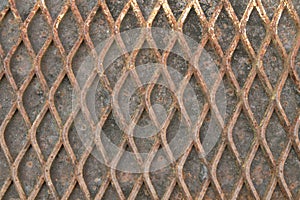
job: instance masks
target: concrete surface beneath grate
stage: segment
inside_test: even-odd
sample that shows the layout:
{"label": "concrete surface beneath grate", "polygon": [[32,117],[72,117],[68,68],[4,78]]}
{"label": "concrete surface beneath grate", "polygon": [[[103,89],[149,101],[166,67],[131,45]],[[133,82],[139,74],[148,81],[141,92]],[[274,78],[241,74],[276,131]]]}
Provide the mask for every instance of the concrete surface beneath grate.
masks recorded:
{"label": "concrete surface beneath grate", "polygon": [[[30,81],[22,97],[23,105],[28,116],[25,120],[19,111],[9,112],[18,96],[5,75],[0,80],[0,123],[4,124],[8,113],[12,114],[3,134],[12,159],[16,159],[19,153],[29,138],[29,128],[41,111],[48,97],[37,74],[27,80],[33,66],[33,61],[25,44],[21,41],[10,61],[10,70],[18,88],[27,81]],[[61,80],[55,79],[63,72],[64,60],[56,44],[52,41],[41,59],[40,68],[49,88],[59,84],[54,96],[54,103],[63,125],[67,120],[72,109],[72,85],[67,75]],[[183,178],[193,198],[201,192],[203,184],[209,184],[205,197],[207,199],[215,199],[219,198],[213,183],[208,183],[211,165],[205,165],[193,147],[183,168]],[[62,197],[71,184],[71,178],[75,176],[75,169],[70,156],[63,145],[51,166],[50,175],[58,196]],[[44,172],[34,148],[30,145],[19,165],[18,176],[26,196],[30,195]],[[241,177],[240,167],[231,149],[227,146],[218,164],[216,172],[218,180],[226,198],[229,198],[236,183]],[[243,108],[231,133],[241,160],[247,159],[252,143],[257,137],[257,133]],[[51,112],[47,111],[36,132],[36,138],[44,160],[48,159],[58,141],[61,130]],[[266,192],[274,174],[274,170],[270,165],[266,150],[259,147],[250,169],[251,179],[258,193],[262,197]],[[266,141],[275,160],[279,159],[289,140],[286,124],[274,111],[266,130]],[[85,161],[82,175],[92,198],[96,196],[108,176],[110,169],[91,155]],[[169,199],[185,199],[182,187],[173,183],[176,178],[176,163],[149,175],[158,197],[162,199],[172,183],[175,187]],[[270,101],[270,95],[262,78],[256,76],[249,92],[249,105],[258,123],[262,123]],[[244,85],[253,66],[253,61],[240,40],[231,58],[231,69],[240,87]],[[292,124],[299,115],[300,101],[299,92],[293,79],[289,75],[281,93],[281,103],[288,119]],[[272,42],[267,49],[263,62],[265,73],[271,84],[275,88],[284,68],[282,54]],[[6,56],[20,36],[19,23],[14,17],[10,9],[0,23],[0,42]],[[28,37],[34,50],[37,54],[52,31],[40,10],[28,26]],[[79,27],[70,8],[59,25],[58,34],[66,53],[70,52],[79,35]],[[300,189],[299,156],[293,146],[284,165],[285,180],[295,199]],[[215,32],[221,47],[225,52],[237,33],[226,10],[222,9],[221,13],[216,23]],[[265,38],[266,32],[262,19],[254,8],[247,25],[247,35],[256,52]],[[286,10],[279,21],[278,33],[285,49],[291,51],[296,37],[297,29]],[[90,26],[90,37],[93,42],[99,43],[110,36],[109,26],[100,8]],[[195,11],[192,8],[183,27],[183,33],[200,42],[205,31]],[[230,121],[238,103],[239,95],[227,73],[223,79],[226,93],[227,105],[225,122]],[[141,181],[141,175],[117,171],[115,175],[126,198],[129,196],[137,181]],[[124,134],[110,115],[102,127],[106,134],[116,145],[120,144]],[[151,95],[151,103],[158,103],[169,109],[173,100],[167,88],[155,87]],[[121,57],[110,65],[106,72],[107,77],[113,87],[121,75],[121,70],[125,63],[125,58]],[[78,162],[84,153],[83,144],[76,132],[76,128],[72,125],[69,130],[69,141]],[[75,76],[80,66],[91,52],[86,42],[82,42],[74,57],[71,66]],[[0,189],[6,184],[11,172],[3,150],[0,149]],[[170,54],[167,63],[184,75],[187,73],[188,63],[179,56]],[[135,61],[136,65],[159,62],[152,50],[141,50]],[[24,1],[15,0],[17,8],[24,21],[36,3],[32,0]],[[139,24],[131,8],[121,24],[121,31],[136,28]],[[96,0],[87,1],[77,0],[77,6],[84,20],[96,4]],[[115,20],[125,5],[125,1],[109,0],[106,4]],[[155,141],[154,137],[143,139],[139,138],[135,139],[139,152],[149,152]],[[179,18],[187,3],[183,1],[170,0],[169,5],[175,17]],[[51,17],[56,17],[63,6],[63,1],[53,1],[46,1]],[[211,17],[218,4],[214,1],[207,0],[200,4],[207,18]],[[237,17],[241,20],[248,1],[230,0],[231,4],[236,11]],[[153,26],[171,28],[166,17],[161,8],[154,20]],[[137,0],[143,14],[148,17],[156,1],[149,1]],[[268,17],[272,17],[280,1],[263,1]],[[48,186],[44,183],[37,195],[37,199],[54,199]],[[3,196],[4,199],[18,199],[19,195],[13,182]],[[72,190],[70,199],[84,199],[85,195],[77,182]],[[176,132],[180,113],[176,113],[167,131],[169,138]],[[110,182],[104,195],[105,199],[118,199],[118,193]],[[204,105],[206,101],[197,79],[192,79],[199,102]],[[222,58],[215,52],[213,44],[208,42],[204,49],[220,64]],[[108,105],[111,97],[107,93],[97,98],[95,107]],[[135,199],[152,198],[148,188],[143,184]],[[244,184],[239,195],[240,199],[250,199],[254,196]],[[207,156],[208,163],[213,160],[222,142],[221,137],[216,146]],[[200,140],[203,137],[211,118],[208,114],[200,131]],[[281,199],[283,194],[278,185],[274,190],[273,199]],[[151,120],[145,111],[139,123],[148,124]],[[300,56],[296,56],[296,68],[300,76]],[[85,127],[84,116],[80,112],[77,117]],[[300,7],[295,0],[295,6],[299,15]],[[137,94],[134,98],[139,102],[142,97]],[[6,5],[4,0],[0,6],[3,10]],[[161,157],[154,157],[154,162],[159,161]],[[0,70],[4,70],[2,57]]]}

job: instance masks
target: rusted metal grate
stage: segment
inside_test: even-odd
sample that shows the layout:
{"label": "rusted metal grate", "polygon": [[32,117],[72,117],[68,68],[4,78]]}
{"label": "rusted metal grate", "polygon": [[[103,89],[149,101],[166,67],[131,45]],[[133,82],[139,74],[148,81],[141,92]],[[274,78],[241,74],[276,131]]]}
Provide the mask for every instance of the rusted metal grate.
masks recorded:
{"label": "rusted metal grate", "polygon": [[[2,0],[0,4],[0,60],[0,134],[0,197],[4,199],[85,199],[98,198],[117,199],[161,199],[296,199],[300,199],[300,143],[299,139],[300,119],[299,105],[300,75],[299,53],[300,41],[300,3],[296,0],[243,0],[188,1],[162,0],[153,1],[131,0],[127,1],[39,0]],[[228,106],[225,116],[221,116],[215,100],[210,98],[201,71],[190,65],[183,66],[184,80],[178,88],[179,92],[185,90],[185,82],[193,82],[195,89],[201,90],[204,103],[194,132],[195,136],[184,153],[176,160],[172,151],[168,151],[168,135],[176,129],[176,117],[188,118],[188,112],[178,112],[178,103],[165,91],[150,84],[138,93],[146,99],[139,102],[133,120],[138,123],[146,115],[158,125],[157,117],[149,106],[155,99],[163,100],[170,111],[164,123],[164,130],[150,140],[138,140],[118,129],[112,117],[112,105],[108,103],[113,96],[112,90],[121,91],[122,85],[116,83],[128,70],[134,82],[139,83],[140,79],[134,65],[153,61],[165,65],[170,61],[177,65],[181,60],[169,53],[178,41],[183,52],[193,59],[199,59],[204,49],[214,57],[219,70],[211,91],[215,95],[222,81],[224,85]],[[145,160],[137,156],[137,162],[147,168],[154,162],[160,162],[160,157],[155,155],[162,146],[167,149],[164,156],[173,162],[159,171],[134,174],[117,170],[116,166],[123,162],[121,150],[115,154],[108,153],[101,138],[93,140],[86,148],[82,148],[82,143],[76,132],[75,119],[88,130],[103,129],[121,149],[131,151],[138,155],[143,151],[148,151],[149,155]],[[148,32],[134,38],[135,50],[128,53],[126,48],[131,38],[113,37],[120,32],[136,28],[149,28],[154,27],[168,28],[188,35],[199,43],[196,49],[190,49],[183,37],[172,37],[167,35],[168,41],[155,40]],[[85,96],[95,79],[100,79],[106,93],[99,97],[103,109],[97,117],[91,116],[89,105],[81,102],[72,106],[72,90]],[[223,131],[214,149],[205,157],[201,157],[204,153],[201,134],[213,116]],[[89,71],[87,84],[81,85],[76,77],[81,64],[88,54],[97,61],[94,68]],[[105,72],[102,65],[113,47],[123,55]],[[103,162],[99,162],[92,155],[93,151],[101,152]],[[164,41],[167,50],[161,52],[155,45]],[[149,43],[152,51],[140,50],[145,42]],[[100,50],[95,47],[105,39],[109,41]],[[167,82],[173,85],[175,80],[166,75]],[[115,110],[117,116],[122,114]],[[135,128],[128,126],[126,130]]]}

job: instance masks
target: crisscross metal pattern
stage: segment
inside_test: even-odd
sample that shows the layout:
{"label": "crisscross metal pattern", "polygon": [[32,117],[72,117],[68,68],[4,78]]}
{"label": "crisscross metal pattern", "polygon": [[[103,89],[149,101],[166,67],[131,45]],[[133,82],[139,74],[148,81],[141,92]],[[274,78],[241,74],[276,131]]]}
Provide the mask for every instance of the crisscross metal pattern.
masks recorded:
{"label": "crisscross metal pattern", "polygon": [[[173,2],[165,0],[158,0],[147,6],[138,0],[123,1],[122,10],[116,11],[117,0],[109,2],[102,0],[96,1],[91,7],[89,2],[71,0],[63,1],[41,0],[33,1],[9,0],[1,10],[0,18],[1,28],[0,53],[2,65],[0,69],[0,83],[1,93],[12,93],[12,98],[1,94],[1,123],[0,130],[1,158],[1,174],[0,197],[4,199],[13,197],[23,199],[67,199],[72,197],[91,199],[109,198],[134,199],[150,198],[155,199],[281,199],[300,199],[300,186],[299,173],[300,147],[299,134],[300,120],[299,103],[289,107],[289,97],[299,95],[300,85],[299,65],[297,60],[300,44],[300,31],[299,6],[297,0],[280,0],[270,13],[268,1],[256,0],[243,1],[245,8],[236,7],[238,0],[199,1],[195,0]],[[99,119],[95,121],[91,115],[88,106],[83,102],[76,104],[75,109],[68,110],[66,104],[57,104],[57,96],[68,92],[59,88],[65,83],[84,97],[96,78],[100,79],[110,97],[113,90],[119,92],[122,88],[122,84],[118,84],[113,88],[108,72],[104,70],[102,65],[111,46],[115,43],[124,57],[121,73],[131,72],[121,82],[130,76],[137,85],[141,85],[141,80],[135,69],[135,63],[142,45],[147,42],[154,51],[156,61],[166,66],[170,52],[177,41],[185,54],[197,63],[208,44],[218,59],[219,73],[211,91],[208,90],[200,70],[190,64],[178,89],[166,69],[161,72],[172,89],[182,92],[194,76],[206,100],[194,131],[196,137],[189,145],[188,149],[177,161],[168,147],[167,135],[169,127],[180,103],[173,100],[166,120],[163,125],[163,131],[156,136],[145,161],[139,155],[140,150],[132,134],[124,134],[119,145],[120,149],[130,148],[137,156],[137,162],[149,169],[161,145],[167,149],[165,153],[168,159],[172,161],[172,175],[166,176],[164,189],[158,189],[152,173],[146,172],[142,174],[128,175],[128,179],[120,180],[117,169],[106,167],[105,175],[94,174],[93,179],[101,180],[95,188],[91,187],[86,170],[93,149],[101,152],[104,162],[116,166],[121,162],[123,150],[111,158],[100,138],[94,141],[80,153],[72,143],[70,133],[75,118],[81,114],[91,130],[101,128],[107,123],[113,107],[109,104],[102,110]],[[121,37],[114,38],[123,28],[123,22],[131,9],[138,28],[152,28],[160,11],[167,18],[165,26],[185,34],[184,27],[191,12],[195,12],[197,21],[192,22],[201,26],[202,30],[201,39],[196,50],[191,50],[183,37],[176,37],[169,38],[166,51],[161,52],[157,49],[155,40],[149,32],[142,32],[135,44],[135,51],[128,53],[126,45]],[[209,113],[215,116],[222,130],[222,135],[210,158],[196,158],[196,168],[206,169],[208,175],[197,184],[186,181],[193,171],[186,172],[187,163],[194,151],[199,155],[205,154],[201,143],[201,130],[209,117]],[[92,69],[86,83],[81,87],[76,79],[75,58],[83,45],[100,66]],[[226,79],[231,89],[225,91],[237,100],[229,106],[232,110],[225,119],[220,114],[215,101],[209,95],[216,94],[221,82]],[[160,128],[160,124],[151,106],[151,96],[155,85],[150,85],[140,91],[144,99],[136,109],[133,120],[138,123],[144,110],[148,112],[150,119]],[[240,45],[249,59],[249,70],[242,82],[240,75],[233,66],[234,56]],[[49,72],[45,71],[43,60],[50,48],[56,49],[54,54],[61,58],[61,68],[49,79]],[[96,48],[98,42],[92,39],[91,26],[94,19],[98,25],[108,27],[106,34],[109,40],[99,53]],[[237,133],[235,128],[243,115],[252,135],[252,140],[238,145],[235,138]],[[281,70],[275,80],[271,75],[277,73],[264,63],[268,50],[273,45],[281,62]],[[275,115],[275,125],[281,126],[284,133],[282,146],[268,139],[268,129]],[[49,127],[44,134],[54,134],[56,125],[57,138],[43,145],[37,135],[46,118]],[[280,31],[281,19],[288,15],[288,20],[295,28],[292,40],[281,37],[284,32]],[[247,30],[255,12],[260,22],[253,22],[265,33],[252,40],[251,38],[256,32]],[[36,35],[29,30],[38,14],[46,30]],[[250,98],[253,88],[266,95],[265,110],[256,96]],[[24,167],[40,172],[24,183],[28,177],[21,178]],[[232,25],[231,32],[218,27],[218,21],[222,22],[224,16]],[[187,111],[183,109],[180,114],[189,124],[189,116]],[[65,38],[61,38],[61,28],[71,32]],[[32,89],[42,98],[30,99]],[[125,192],[123,185],[129,178],[132,182]],[[26,60],[30,60],[31,65],[24,73]],[[68,24],[62,24],[66,17],[74,19]],[[295,90],[289,89],[293,94],[284,92],[287,85]],[[128,125],[127,132],[132,132],[135,125]],[[157,73],[152,78],[157,82],[161,74]],[[18,54],[20,48],[27,55],[23,57]],[[28,162],[27,157],[36,158],[35,162]],[[6,110],[4,102],[12,101]],[[246,151],[242,150],[247,142],[249,147]],[[98,13],[102,16],[101,20],[95,17]],[[22,65],[16,65],[14,60],[20,61]],[[16,134],[25,130],[24,135]],[[104,31],[99,37],[105,37]],[[74,41],[70,35],[76,35]],[[43,41],[37,42],[41,36]],[[9,32],[15,27],[15,32]],[[257,100],[258,106],[253,105]],[[25,165],[21,164],[26,159]]]}

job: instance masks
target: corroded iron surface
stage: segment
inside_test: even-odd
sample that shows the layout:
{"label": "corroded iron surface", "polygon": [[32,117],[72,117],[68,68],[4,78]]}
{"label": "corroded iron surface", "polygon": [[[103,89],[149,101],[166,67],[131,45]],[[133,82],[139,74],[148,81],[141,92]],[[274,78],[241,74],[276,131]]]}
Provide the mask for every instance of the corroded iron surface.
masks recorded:
{"label": "corroded iron surface", "polygon": [[[0,5],[0,167],[0,199],[11,199],[176,199],[300,199],[300,143],[299,139],[300,119],[299,103],[300,79],[300,4],[298,0],[189,0],[185,1],[167,0],[98,0],[1,0]],[[124,84],[116,84],[128,71],[132,81],[139,85],[141,80],[135,66],[154,62],[174,66],[184,77],[176,89],[183,94],[187,83],[191,84],[201,105],[201,112],[193,129],[194,136],[183,153],[177,159],[169,146],[169,139],[178,127],[178,118],[189,119],[189,111],[185,109],[184,102],[177,101],[173,94],[165,88],[149,84],[137,91],[137,102],[132,115],[133,124],[129,124],[124,131],[120,129],[112,114],[121,117],[120,110],[114,110],[111,102],[115,91],[121,91]],[[167,115],[158,134],[148,138],[137,138],[125,132],[134,132],[135,124],[151,121],[160,128],[161,123],[150,105],[157,101],[168,109]],[[72,103],[74,92],[84,97],[95,80],[100,80],[102,89],[95,103],[101,105],[97,116],[92,116],[90,105],[86,103]],[[156,171],[147,170],[142,173],[132,173],[120,170],[117,165],[129,165],[123,156],[123,150],[133,152],[139,165],[149,170],[153,163],[168,160],[170,164]],[[196,67],[204,50],[209,53],[218,69],[210,91],[207,87],[203,72]],[[112,154],[100,135],[84,146],[74,122],[85,131],[102,129],[110,140],[119,147],[119,152]],[[212,118],[216,119],[217,125],[222,129],[221,134],[213,149],[204,158],[203,137]],[[152,26],[184,33],[200,44],[193,49],[180,34],[156,39],[151,33]],[[84,84],[78,80],[78,71],[87,56],[96,63],[90,71]],[[225,89],[227,107],[224,117],[220,114],[216,98],[221,82]],[[136,28],[146,28],[150,30],[128,38],[119,37],[118,33]],[[192,62],[186,62],[170,52],[176,44]],[[105,70],[103,63],[117,51],[122,55]],[[165,67],[161,72],[171,88],[176,85]],[[154,74],[152,79],[157,83],[161,74]],[[134,44],[134,51],[128,51],[128,43]],[[149,46],[148,50],[140,50],[146,42]],[[164,43],[164,50],[158,49],[158,43]],[[147,157],[138,156],[142,152],[147,152]],[[104,41],[102,48],[95,48]],[[163,147],[163,154],[156,153]],[[92,153],[98,152],[99,158]]]}

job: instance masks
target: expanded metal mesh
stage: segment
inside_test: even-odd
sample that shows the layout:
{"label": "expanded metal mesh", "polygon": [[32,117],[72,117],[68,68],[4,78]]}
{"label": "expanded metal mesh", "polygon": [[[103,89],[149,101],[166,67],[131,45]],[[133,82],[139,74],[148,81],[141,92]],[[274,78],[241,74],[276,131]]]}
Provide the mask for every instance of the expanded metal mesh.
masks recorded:
{"label": "expanded metal mesh", "polygon": [[[300,35],[299,2],[290,0],[271,1],[267,0],[171,1],[164,0],[152,1],[132,0],[126,1],[36,0],[10,0],[0,2],[0,56],[1,61],[0,70],[0,145],[0,198],[7,199],[76,199],[106,198],[111,199],[161,199],[300,199],[300,152],[299,129],[300,123],[299,100],[300,81],[299,60]],[[195,138],[181,157],[162,170],[137,174],[123,172],[107,167],[105,163],[115,166],[122,162],[122,151],[110,156],[101,140],[96,140],[88,147],[84,149],[74,127],[74,120],[78,118],[93,131],[98,127],[116,135],[110,137],[122,149],[128,149],[137,155],[142,151],[149,151],[146,161],[137,157],[138,162],[148,168],[158,159],[156,154],[160,148],[168,146],[168,135],[176,125],[177,103],[172,98],[168,108],[170,111],[163,131],[150,141],[137,141],[130,135],[121,133],[111,116],[112,106],[102,102],[104,107],[96,120],[90,115],[88,104],[77,104],[73,110],[70,106],[73,89],[79,93],[87,90],[95,79],[99,79],[108,92],[103,98],[110,98],[116,80],[129,69],[134,81],[139,82],[139,77],[134,65],[153,59],[166,66],[175,42],[179,41],[180,47],[190,58],[199,58],[204,49],[212,54],[219,68],[219,74],[212,90],[216,93],[221,82],[224,82],[228,106],[225,117],[220,116],[216,103],[204,88],[205,84],[201,71],[187,64],[184,74],[186,82],[195,82],[195,88],[200,89],[204,100],[203,109],[197,123]],[[155,47],[156,40],[149,34],[136,40],[137,51],[127,52],[124,38],[111,39],[99,52],[95,45],[123,31],[139,27],[150,28],[155,26],[176,30],[190,36],[200,44],[195,50],[185,44],[185,38],[171,38],[166,42],[167,50],[162,52]],[[212,116],[216,117],[223,131],[218,143],[206,157],[197,156],[204,154],[202,144],[202,133]],[[149,111],[153,95],[161,99],[168,98],[166,93],[154,91],[159,89],[150,85],[140,93],[146,100],[140,102],[133,120],[138,123],[143,115],[143,110]],[[78,66],[88,54],[101,63],[90,72],[89,84],[80,85],[76,77]],[[125,54],[104,72],[101,64],[108,55],[112,47]],[[145,41],[149,43],[153,52],[138,53]],[[103,165],[91,155],[92,151],[102,152]],[[165,155],[169,160],[174,160],[172,152],[166,150]],[[155,113],[149,112],[149,119],[156,120]],[[173,83],[172,79],[166,75],[168,83]],[[186,118],[187,112],[178,114]]]}

